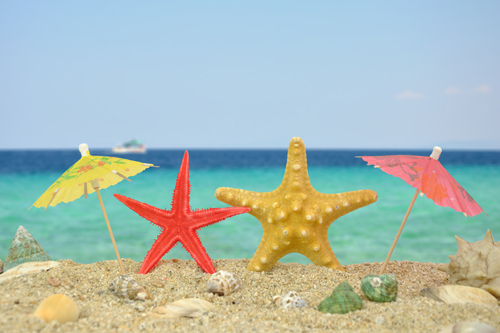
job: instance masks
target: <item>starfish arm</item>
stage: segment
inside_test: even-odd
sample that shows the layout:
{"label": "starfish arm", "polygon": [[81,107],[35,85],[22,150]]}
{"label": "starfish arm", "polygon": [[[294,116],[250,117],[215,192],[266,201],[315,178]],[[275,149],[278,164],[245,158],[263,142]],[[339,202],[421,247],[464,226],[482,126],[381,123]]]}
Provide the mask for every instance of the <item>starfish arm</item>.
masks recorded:
{"label": "starfish arm", "polygon": [[118,194],[114,194],[115,198],[116,198],[142,217],[148,220],[152,223],[158,226],[165,228],[168,226],[168,219],[173,215],[169,212],[155,207],[138,201]]}
{"label": "starfish arm", "polygon": [[189,204],[190,200],[190,192],[189,169],[189,158],[188,151],[185,151],[184,155],[177,178],[176,183],[174,190],[172,202],[172,212],[175,213],[188,214],[190,210]]}
{"label": "starfish arm", "polygon": [[180,241],[187,251],[192,257],[198,265],[205,273],[212,274],[216,272],[211,260],[205,249],[202,244],[195,230],[190,229],[180,234]]}
{"label": "starfish arm", "polygon": [[339,270],[344,271],[344,269],[336,257],[330,245],[327,237],[325,232],[323,237],[321,236],[316,239],[310,243],[310,246],[303,246],[294,251],[304,255],[309,259],[316,265],[323,266]]}
{"label": "starfish arm", "polygon": [[219,187],[215,192],[215,197],[219,200],[223,202],[232,206],[246,207],[250,204],[248,198],[252,196],[257,192],[248,191],[239,189],[224,187]]}
{"label": "starfish arm", "polygon": [[315,206],[316,210],[312,212],[312,219],[321,218],[326,224],[328,226],[338,218],[357,209],[368,205],[377,201],[378,200],[378,196],[376,192],[372,190],[357,190],[359,191],[354,191],[336,194],[328,194],[318,193],[320,198],[323,203],[320,208]]}
{"label": "starfish arm", "polygon": [[308,175],[306,151],[304,143],[302,139],[294,136],[290,141],[288,150],[286,167],[285,168],[285,172],[281,186],[285,187],[287,191],[292,191],[297,190],[304,191],[304,190],[308,191],[313,189]]}
{"label": "starfish arm", "polygon": [[312,243],[310,247],[285,246],[276,241],[274,242],[263,237],[254,255],[248,264],[247,269],[253,271],[267,271],[281,258],[290,253],[299,253],[310,259],[314,264],[344,271],[344,269],[336,257],[326,237],[325,240],[320,239],[319,241]]}
{"label": "starfish arm", "polygon": [[280,249],[278,243],[274,242],[272,237],[266,237],[266,233],[265,230],[260,243],[254,255],[247,266],[248,270],[260,272],[269,270],[277,261],[290,252],[285,249]]}
{"label": "starfish arm", "polygon": [[138,274],[146,274],[154,268],[159,262],[164,255],[170,251],[170,249],[181,239],[177,236],[173,236],[166,232],[162,232],[158,237],[151,248],[148,252],[139,270]]}
{"label": "starfish arm", "polygon": [[256,192],[224,187],[219,187],[215,193],[215,197],[220,201],[235,207],[247,207],[251,209],[248,213],[260,220],[265,218],[268,214],[269,210],[273,209],[272,204],[276,205],[273,199],[279,195],[281,188],[275,190],[270,192]]}
{"label": "starfish arm", "polygon": [[199,210],[192,211],[190,214],[192,221],[190,224],[190,228],[193,230],[213,224],[221,221],[227,218],[244,213],[249,212],[251,208],[243,207],[232,207],[228,208],[214,208]]}
{"label": "starfish arm", "polygon": [[335,269],[344,270],[332,250],[327,237],[328,225],[317,223],[304,223],[298,228],[288,224],[280,224],[275,228],[261,222],[264,228],[262,239],[253,257],[249,263],[247,269],[254,271],[268,270],[281,258],[290,253],[299,253],[309,258],[314,264],[329,267]]}

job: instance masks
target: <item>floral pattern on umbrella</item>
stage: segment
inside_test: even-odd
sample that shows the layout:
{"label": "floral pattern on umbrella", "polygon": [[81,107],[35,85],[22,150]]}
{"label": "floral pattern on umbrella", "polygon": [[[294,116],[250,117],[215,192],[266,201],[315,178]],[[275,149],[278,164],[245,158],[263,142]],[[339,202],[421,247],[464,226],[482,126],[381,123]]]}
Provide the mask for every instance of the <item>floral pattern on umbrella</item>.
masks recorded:
{"label": "floral pattern on umbrella", "polygon": [[122,180],[135,175],[154,165],[145,163],[115,157],[103,156],[94,156],[87,153],[57,179],[32,206],[41,207],[54,206],[61,202],[70,202],[75,200],[86,194],[90,194],[94,192],[93,186],[87,186],[92,180],[97,179],[101,190],[116,184]]}
{"label": "floral pattern on umbrella", "polygon": [[374,165],[383,171],[394,176],[402,179],[409,184],[423,193],[438,205],[445,207],[450,207],[469,216],[473,216],[479,214],[484,211],[470,195],[447,171],[439,161],[429,156],[395,155],[389,155],[385,156],[362,156],[361,158],[370,165]]}

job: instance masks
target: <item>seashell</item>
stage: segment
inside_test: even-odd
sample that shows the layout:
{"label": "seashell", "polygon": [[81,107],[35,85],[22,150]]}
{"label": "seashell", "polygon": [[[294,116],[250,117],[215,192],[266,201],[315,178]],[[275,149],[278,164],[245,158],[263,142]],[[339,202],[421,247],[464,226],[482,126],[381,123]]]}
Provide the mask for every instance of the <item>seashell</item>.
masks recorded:
{"label": "seashell", "polygon": [[42,271],[45,271],[55,267],[59,266],[59,263],[55,261],[46,261],[44,262],[29,262],[19,265],[0,275],[0,284],[6,281],[19,276],[26,274],[38,273]]}
{"label": "seashell", "polygon": [[485,323],[479,322],[460,322],[453,325],[448,326],[439,333],[497,333],[497,331],[491,326]]}
{"label": "seashell", "polygon": [[207,288],[208,292],[216,294],[220,296],[226,296],[242,288],[243,285],[240,279],[236,274],[226,271],[219,271],[211,276],[207,283]]}
{"label": "seashell", "polygon": [[61,282],[60,280],[55,278],[51,276],[50,275],[47,279],[47,282],[52,285],[54,286],[58,286],[62,283]]}
{"label": "seashell", "polygon": [[4,272],[20,264],[28,262],[47,261],[52,260],[50,256],[46,254],[42,247],[38,243],[33,237],[23,226],[19,226],[17,230],[8,252],[3,268]]}
{"label": "seashell", "polygon": [[165,284],[163,282],[159,281],[153,281],[152,283],[155,287],[160,288],[166,287],[165,286]]}
{"label": "seashell", "polygon": [[132,300],[140,300],[151,299],[151,295],[147,292],[145,288],[139,285],[133,278],[128,275],[121,275],[112,281],[109,286],[109,290],[115,293],[118,297],[127,299]]}
{"label": "seashell", "polygon": [[307,302],[299,296],[297,292],[293,291],[284,294],[280,296],[277,295],[273,297],[273,302],[279,306],[286,308],[301,307],[305,307],[307,306]]}
{"label": "seashell", "polygon": [[472,303],[494,307],[498,305],[497,299],[489,293],[483,289],[466,286],[456,285],[444,285],[446,286],[431,287],[421,290],[421,295],[446,303]]}
{"label": "seashell", "polygon": [[332,294],[325,298],[318,306],[318,310],[325,313],[338,313],[343,314],[352,311],[358,310],[362,308],[362,302],[361,298],[357,295],[347,281],[343,281],[333,290]]}
{"label": "seashell", "polygon": [[396,277],[392,274],[383,274],[379,276],[375,275],[369,275],[364,278],[361,283],[361,288],[363,292],[369,300],[377,302],[390,302],[395,300],[397,296],[398,287],[398,283]]}
{"label": "seashell", "polygon": [[451,283],[481,288],[487,291],[497,298],[500,298],[500,242],[495,243],[493,239],[491,231],[487,230],[484,239],[474,243],[470,243],[455,235],[458,246],[458,250],[455,255],[450,255],[450,263],[438,265],[438,269],[445,272],[450,275]]}
{"label": "seashell", "polygon": [[73,321],[77,321],[79,314],[79,310],[77,304],[69,297],[63,294],[55,294],[48,297],[42,301],[35,311],[33,315],[45,321],[46,323],[51,321],[56,320],[60,323],[63,323]]}
{"label": "seashell", "polygon": [[181,299],[163,306],[158,307],[149,312],[147,316],[173,319],[183,317],[199,317],[209,311],[213,308],[213,304],[204,300],[196,298],[189,298],[185,299]]}

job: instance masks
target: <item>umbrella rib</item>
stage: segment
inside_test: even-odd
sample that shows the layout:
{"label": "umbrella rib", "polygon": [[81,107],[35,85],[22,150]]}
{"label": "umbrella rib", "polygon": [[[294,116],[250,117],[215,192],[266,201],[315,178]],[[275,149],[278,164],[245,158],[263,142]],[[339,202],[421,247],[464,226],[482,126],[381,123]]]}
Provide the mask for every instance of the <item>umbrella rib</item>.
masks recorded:
{"label": "umbrella rib", "polygon": [[[455,210],[463,213],[465,217],[473,216],[474,215],[474,211],[465,205],[464,204],[463,205],[461,200],[456,200],[452,201],[453,205],[451,208]],[[453,181],[456,183],[459,184],[452,178],[453,180],[446,179],[445,181],[447,184],[445,185],[449,188],[453,188]],[[458,211],[456,207],[457,205],[460,210],[459,209]],[[465,190],[464,188],[465,193],[466,193],[470,196]],[[480,207],[479,208],[482,210]],[[466,212],[468,211],[469,213]]]}
{"label": "umbrella rib", "polygon": [[57,188],[52,195],[52,197],[48,204],[47,205],[44,210],[45,211],[52,202],[54,199],[59,190],[59,188]]}
{"label": "umbrella rib", "polygon": [[132,181],[127,177],[121,174],[115,170],[112,170],[112,174],[113,173],[119,176],[124,179],[125,179],[130,182]]}

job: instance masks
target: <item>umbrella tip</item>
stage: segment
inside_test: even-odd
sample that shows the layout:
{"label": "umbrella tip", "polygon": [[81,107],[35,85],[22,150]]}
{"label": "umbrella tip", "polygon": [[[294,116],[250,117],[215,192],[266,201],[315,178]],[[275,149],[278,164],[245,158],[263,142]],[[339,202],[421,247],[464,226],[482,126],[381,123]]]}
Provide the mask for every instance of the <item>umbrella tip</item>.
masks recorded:
{"label": "umbrella tip", "polygon": [[442,152],[442,149],[440,147],[436,146],[433,149],[432,153],[431,153],[430,157],[436,160],[438,160]]}
{"label": "umbrella tip", "polygon": [[83,156],[87,156],[89,155],[88,146],[86,143],[83,143],[79,145],[79,150],[82,156],[83,158]]}

